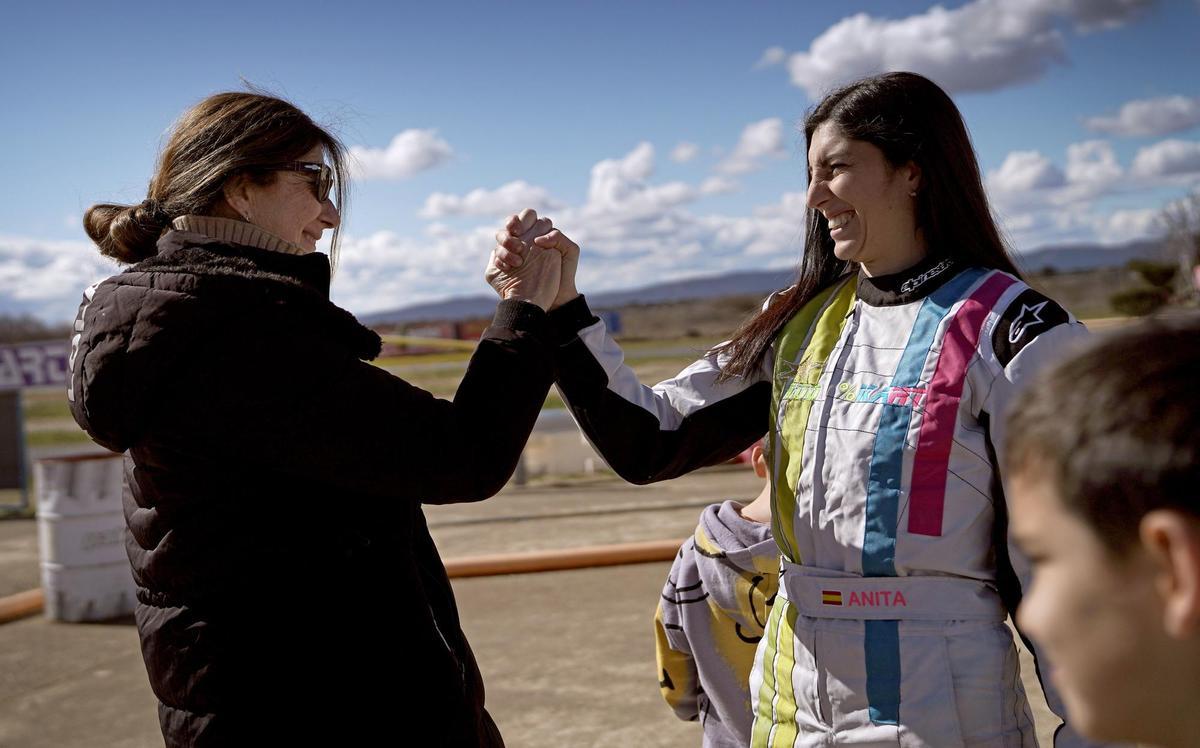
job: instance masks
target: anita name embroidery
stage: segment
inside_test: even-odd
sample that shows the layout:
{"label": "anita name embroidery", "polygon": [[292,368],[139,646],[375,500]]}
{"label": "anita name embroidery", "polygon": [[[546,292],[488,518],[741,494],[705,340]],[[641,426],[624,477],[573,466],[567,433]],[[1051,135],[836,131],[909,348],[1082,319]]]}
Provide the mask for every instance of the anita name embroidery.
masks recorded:
{"label": "anita name embroidery", "polygon": [[853,607],[907,607],[907,601],[901,590],[853,591],[845,596],[841,590],[821,590],[822,605]]}

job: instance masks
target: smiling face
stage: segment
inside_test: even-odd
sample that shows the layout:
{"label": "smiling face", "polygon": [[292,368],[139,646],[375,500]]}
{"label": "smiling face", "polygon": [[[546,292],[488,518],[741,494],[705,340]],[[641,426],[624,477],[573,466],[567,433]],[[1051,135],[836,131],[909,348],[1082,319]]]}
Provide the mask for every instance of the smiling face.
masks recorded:
{"label": "smiling face", "polygon": [[1154,569],[1141,548],[1134,549],[1126,556],[1116,557],[1086,523],[1063,506],[1053,486],[1036,466],[1014,475],[1010,494],[1012,535],[1033,565],[1034,579],[1021,601],[1017,618],[1022,631],[1031,636],[1049,662],[1052,682],[1058,687],[1074,729],[1100,740],[1133,739],[1174,720],[1170,684],[1173,670],[1170,643],[1161,624],[1161,604],[1155,592]]}
{"label": "smiling face", "polygon": [[817,210],[826,218],[834,244],[834,253],[838,259],[860,263],[867,275],[882,275],[901,271],[919,261],[925,254],[924,241],[916,227],[914,192],[920,188],[920,169],[911,163],[896,169],[889,163],[881,150],[868,142],[848,138],[834,124],[826,122],[813,131],[808,152],[810,178],[807,196],[808,207]]}
{"label": "smiling face", "polygon": [[[259,227],[308,251],[315,251],[317,243],[325,230],[337,227],[341,221],[337,208],[330,199],[317,201],[312,176],[305,173],[290,171],[279,171],[273,173],[274,179],[264,186],[243,179],[230,186],[226,192],[226,200],[238,214]],[[316,146],[296,160],[319,163],[324,159],[323,148]]]}

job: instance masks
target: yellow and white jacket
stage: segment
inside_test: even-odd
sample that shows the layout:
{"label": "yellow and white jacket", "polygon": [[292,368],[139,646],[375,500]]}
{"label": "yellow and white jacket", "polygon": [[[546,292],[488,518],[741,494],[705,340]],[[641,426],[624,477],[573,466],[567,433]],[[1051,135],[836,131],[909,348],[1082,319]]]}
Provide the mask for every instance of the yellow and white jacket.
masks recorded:
{"label": "yellow and white jacket", "polygon": [[655,617],[656,649],[662,695],[681,719],[702,721],[705,747],[745,746],[749,741],[752,718],[749,679],[754,659],[778,585],[779,552],[768,525],[742,517],[734,500],[705,507],[695,532],[680,548],[664,587]]}

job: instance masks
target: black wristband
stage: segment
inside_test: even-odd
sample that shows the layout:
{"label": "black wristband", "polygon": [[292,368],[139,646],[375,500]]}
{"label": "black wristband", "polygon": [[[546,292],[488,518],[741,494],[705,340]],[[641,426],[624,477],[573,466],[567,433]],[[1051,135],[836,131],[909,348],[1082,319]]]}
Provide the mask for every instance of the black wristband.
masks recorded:
{"label": "black wristband", "polygon": [[534,303],[516,299],[508,299],[499,302],[493,321],[491,326],[510,329],[519,332],[528,332],[544,338],[549,330],[548,316],[546,312]]}
{"label": "black wristband", "polygon": [[589,308],[585,296],[582,294],[548,313],[549,328],[552,342],[559,345],[565,344],[577,336],[579,331],[600,320]]}

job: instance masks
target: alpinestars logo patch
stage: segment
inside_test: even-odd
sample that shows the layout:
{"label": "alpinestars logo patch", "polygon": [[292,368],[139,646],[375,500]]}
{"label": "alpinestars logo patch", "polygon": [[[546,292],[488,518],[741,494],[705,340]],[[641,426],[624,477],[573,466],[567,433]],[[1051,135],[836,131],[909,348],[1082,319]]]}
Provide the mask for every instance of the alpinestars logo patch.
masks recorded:
{"label": "alpinestars logo patch", "polygon": [[1032,289],[1027,289],[1017,296],[1002,313],[992,335],[993,348],[1001,366],[1007,366],[1025,346],[1049,330],[1069,321],[1069,316],[1065,310],[1055,302]]}
{"label": "alpinestars logo patch", "polygon": [[1043,301],[1032,306],[1022,305],[1020,313],[1010,328],[1008,335],[1008,343],[1015,344],[1022,338],[1027,330],[1044,323],[1039,314],[1050,301]]}

